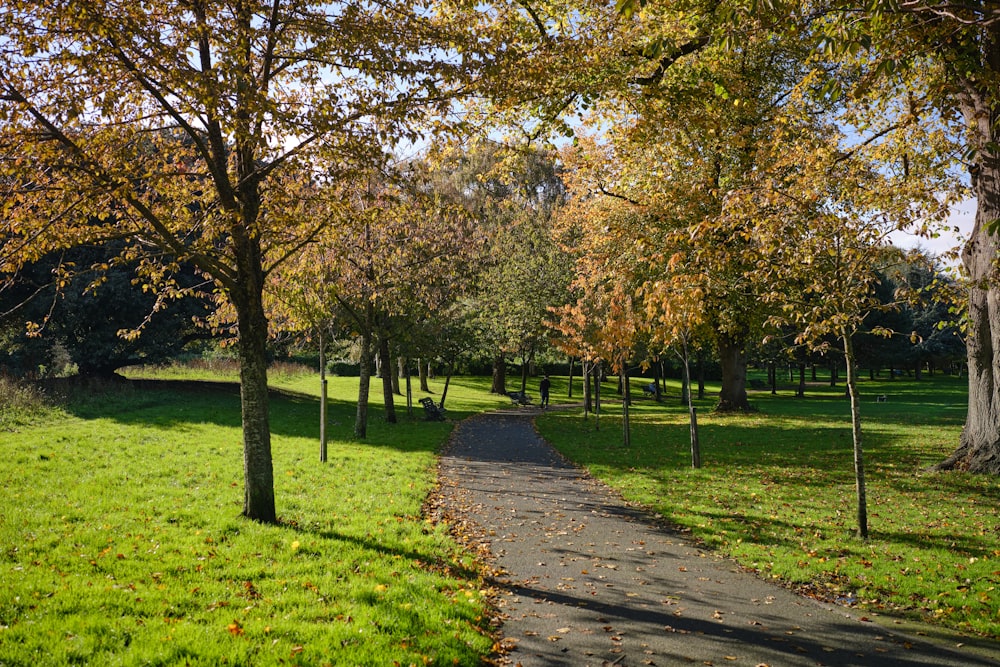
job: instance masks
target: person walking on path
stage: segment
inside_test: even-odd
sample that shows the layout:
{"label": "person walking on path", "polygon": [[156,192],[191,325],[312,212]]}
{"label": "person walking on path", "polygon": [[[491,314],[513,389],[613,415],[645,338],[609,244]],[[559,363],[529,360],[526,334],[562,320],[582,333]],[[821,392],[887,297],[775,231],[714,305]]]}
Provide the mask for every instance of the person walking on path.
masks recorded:
{"label": "person walking on path", "polygon": [[540,404],[543,409],[548,407],[549,403],[550,385],[551,387],[549,376],[545,374],[539,384]]}
{"label": "person walking on path", "polygon": [[981,667],[998,664],[999,655],[954,650],[903,635],[854,615],[849,609],[822,604],[769,583],[698,546],[654,517],[627,505],[619,496],[562,458],[535,431],[530,416],[509,412],[476,416],[459,424],[440,463],[439,508],[466,533],[474,534],[495,570],[507,663],[524,667],[678,665],[882,667]]}

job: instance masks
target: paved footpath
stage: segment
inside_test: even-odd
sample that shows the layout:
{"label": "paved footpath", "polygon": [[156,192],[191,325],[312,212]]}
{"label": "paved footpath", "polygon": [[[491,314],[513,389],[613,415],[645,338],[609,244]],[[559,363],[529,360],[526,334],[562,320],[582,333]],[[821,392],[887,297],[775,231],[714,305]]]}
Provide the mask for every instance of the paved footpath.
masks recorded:
{"label": "paved footpath", "polygon": [[865,620],[845,608],[824,605],[767,582],[706,551],[626,505],[618,496],[561,458],[534,430],[531,411],[477,415],[459,425],[441,464],[443,500],[453,518],[470,527],[488,544],[498,576],[504,636],[512,648],[509,663],[526,667],[567,665],[576,666],[705,665],[724,666],[940,666],[975,667],[1000,664],[997,654],[973,653],[928,643]]}

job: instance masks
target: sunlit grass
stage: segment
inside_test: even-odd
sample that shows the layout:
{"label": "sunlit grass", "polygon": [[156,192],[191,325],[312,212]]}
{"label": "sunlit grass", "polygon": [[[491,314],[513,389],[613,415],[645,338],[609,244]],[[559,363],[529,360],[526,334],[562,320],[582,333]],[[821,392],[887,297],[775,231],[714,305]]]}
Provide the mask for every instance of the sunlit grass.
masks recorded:
{"label": "sunlit grass", "polygon": [[[674,395],[661,404],[637,398],[632,410],[631,448],[622,447],[620,404],[606,407],[599,433],[577,413],[550,413],[538,421],[541,433],[567,455],[619,489],[630,500],[649,507],[709,546],[768,576],[793,583],[815,595],[889,613],[917,616],[958,629],[1000,638],[1000,479],[955,473],[929,474],[926,467],[945,458],[955,448],[965,415],[965,379],[940,377],[920,382],[906,379],[863,383],[863,439],[866,456],[870,541],[856,539],[857,521],[849,408],[841,387],[812,385],[806,399],[796,399],[787,388],[773,398],[768,391],[751,392],[759,412],[739,417],[712,414],[712,400],[701,401],[699,415],[702,469],[691,469],[688,417]],[[889,400],[879,403],[874,396],[885,394]]]}
{"label": "sunlit grass", "polygon": [[[284,376],[272,404],[275,489],[281,525],[265,526],[242,520],[242,457],[238,390],[233,386],[174,381],[84,395],[14,431],[0,432],[0,453],[7,462],[0,472],[7,499],[0,514],[0,665],[288,664],[475,664],[491,650],[481,580],[471,558],[460,551],[444,528],[424,522],[420,509],[434,483],[435,455],[452,426],[413,418],[390,426],[375,406],[367,440],[352,440],[354,379],[337,379],[332,386],[329,462],[318,463],[318,379]],[[476,403],[476,388],[455,391],[456,406]],[[219,379],[200,373],[185,379]]]}
{"label": "sunlit grass", "polygon": [[[444,529],[421,520],[421,505],[434,483],[435,456],[453,424],[424,421],[415,377],[413,416],[397,395],[398,425],[385,422],[378,381],[373,386],[369,435],[363,442],[352,438],[358,378],[330,377],[329,461],[318,463],[319,374],[289,367],[271,371],[273,451],[280,526],[261,526],[241,519],[242,475],[239,398],[233,370],[146,369],[141,376],[175,381],[84,389],[61,408],[35,401],[0,433],[0,452],[8,462],[0,474],[8,498],[0,517],[0,665],[109,664],[474,664],[490,651],[481,581],[471,558],[455,545]],[[662,404],[636,398],[631,448],[622,447],[618,405],[606,404],[599,431],[577,411],[552,411],[538,421],[543,434],[574,459],[705,543],[768,575],[816,594],[885,613],[916,615],[954,628],[1000,637],[999,482],[991,478],[922,472],[953,449],[964,418],[965,381],[939,377],[931,382],[864,382],[864,412],[872,540],[856,539],[850,428],[842,389],[813,384],[806,399],[752,392],[759,412],[741,417],[711,414],[711,398],[699,403],[703,469],[691,470],[687,420],[675,386]],[[458,378],[448,388],[447,409],[453,420],[510,403],[488,393],[489,378]],[[553,402],[568,401],[564,379],[554,377]],[[444,377],[432,380],[430,397],[440,401]]]}

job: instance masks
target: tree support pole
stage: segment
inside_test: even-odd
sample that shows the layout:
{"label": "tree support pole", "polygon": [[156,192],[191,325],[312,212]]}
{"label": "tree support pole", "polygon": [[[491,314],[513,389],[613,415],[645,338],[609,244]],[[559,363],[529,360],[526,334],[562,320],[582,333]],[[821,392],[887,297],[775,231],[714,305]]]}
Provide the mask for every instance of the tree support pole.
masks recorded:
{"label": "tree support pole", "polygon": [[325,370],[326,363],[325,354],[325,341],[321,331],[319,337],[320,359],[321,398],[320,405],[320,462],[327,462],[327,407],[328,385]]}

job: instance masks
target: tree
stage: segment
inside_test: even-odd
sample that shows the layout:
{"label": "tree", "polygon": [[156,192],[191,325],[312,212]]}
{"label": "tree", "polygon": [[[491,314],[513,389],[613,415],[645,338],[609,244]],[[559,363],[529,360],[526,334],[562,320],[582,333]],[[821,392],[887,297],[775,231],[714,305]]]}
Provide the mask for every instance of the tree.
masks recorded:
{"label": "tree", "polygon": [[915,162],[927,166],[900,174],[882,170],[881,149],[873,145],[855,146],[845,153],[846,138],[829,125],[819,126],[805,107],[784,117],[783,129],[770,138],[773,169],[733,196],[729,209],[733,215],[758,219],[755,230],[760,252],[756,267],[772,287],[764,298],[781,309],[769,319],[780,331],[791,324],[801,331],[796,341],[818,350],[829,350],[833,338],[841,344],[847,371],[847,390],[850,401],[856,483],[858,535],[866,540],[869,532],[855,338],[870,314],[886,306],[875,288],[887,265],[897,264],[899,255],[887,243],[894,229],[913,226],[914,221],[942,215],[941,203],[929,193],[938,173],[932,160]]}
{"label": "tree", "polygon": [[[942,126],[966,146],[960,160],[967,167],[972,195],[977,199],[973,230],[962,251],[962,263],[968,276],[969,294],[967,345],[969,380],[969,409],[957,450],[937,467],[1000,475],[1000,286],[996,271],[999,246],[995,220],[1000,219],[1000,154],[997,137],[1000,108],[1000,22],[991,3],[948,4],[878,2],[862,6],[850,1],[833,1],[822,9],[811,29],[820,42],[824,70],[834,75],[823,87],[835,96],[842,91],[854,108],[879,110],[879,122],[868,126],[867,136],[875,137],[896,127],[917,130]],[[908,168],[908,154],[896,152],[891,161]],[[961,193],[961,186],[954,182],[946,192]]]}
{"label": "tree", "polygon": [[666,348],[674,347],[682,360],[682,399],[689,411],[690,437],[692,467],[697,468],[701,467],[700,443],[698,434],[696,410],[693,403],[693,392],[691,386],[690,357],[700,340],[707,338],[709,334],[708,316],[703,298],[703,288],[696,282],[685,285],[679,280],[651,283],[643,289],[649,328],[655,342]]}
{"label": "tree", "polygon": [[476,249],[476,265],[469,294],[471,310],[477,313],[473,327],[479,331],[483,351],[493,357],[493,393],[506,393],[506,360],[511,355],[518,355],[522,363],[521,391],[526,387],[528,367],[537,351],[545,345],[548,332],[545,323],[549,308],[564,303],[570,275],[570,261],[551,236],[551,219],[563,203],[566,191],[554,153],[530,148],[510,148],[485,139],[467,147],[443,147],[434,157],[439,176],[436,186],[456,201],[461,201],[470,216],[476,220],[478,232],[485,242]]}
{"label": "tree", "polygon": [[750,410],[746,389],[746,351],[761,325],[760,294],[765,288],[757,281],[753,266],[754,220],[726,214],[728,198],[769,168],[758,148],[775,130],[789,93],[803,72],[807,52],[795,39],[786,39],[752,16],[738,26],[725,22],[735,8],[715,6],[704,11],[679,3],[649,4],[630,21],[609,31],[604,43],[588,30],[581,30],[569,40],[573,47],[601,53],[613,42],[622,56],[608,60],[591,58],[566,77],[564,92],[583,98],[575,109],[584,108],[599,138],[589,139],[577,132],[576,158],[565,158],[580,173],[574,195],[599,194],[633,204],[645,223],[630,234],[611,233],[621,242],[621,251],[641,265],[639,281],[699,282],[723,372],[718,410]]}
{"label": "tree", "polygon": [[[0,293],[0,309],[9,319],[20,323],[17,339],[7,346],[7,354],[16,354],[19,349],[38,345],[49,351],[55,344],[65,349],[80,375],[110,376],[122,367],[138,364],[158,364],[179,354],[188,343],[211,337],[204,323],[210,311],[211,296],[201,291],[205,283],[187,266],[179,266],[170,278],[178,287],[175,298],[166,298],[143,288],[135,278],[136,265],[108,264],[122,249],[111,244],[93,247],[83,246],[48,256],[24,268],[9,289]],[[58,279],[59,267],[74,266],[73,272]],[[32,332],[25,330],[24,321]]]}
{"label": "tree", "polygon": [[360,379],[354,436],[366,438],[371,371],[376,353],[382,355],[384,398],[389,421],[393,423],[394,396],[391,383],[393,373],[387,361],[391,341],[402,349],[419,344],[429,319],[448,318],[444,314],[462,294],[469,253],[477,247],[476,232],[465,209],[434,188],[435,177],[427,165],[417,160],[395,164],[387,155],[385,167],[325,191],[321,210],[337,222],[318,232],[312,243],[273,276],[278,311],[293,325],[297,322],[340,329],[358,337],[360,353]]}
{"label": "tree", "polygon": [[53,250],[96,239],[125,238],[152,285],[160,274],[165,251],[175,261],[190,262],[215,282],[219,295],[231,304],[239,351],[244,453],[244,516],[262,522],[276,522],[269,426],[266,360],[267,321],[262,296],[269,273],[313,237],[324,222],[295,216],[313,180],[334,181],[401,138],[415,139],[422,111],[443,110],[459,76],[480,61],[470,49],[455,57],[464,40],[436,14],[403,2],[391,2],[361,13],[356,6],[299,1],[171,2],[136,3],[111,0],[103,3],[5,3],[0,11],[0,151],[3,155],[3,250],[0,254],[0,274],[7,274]]}
{"label": "tree", "polygon": [[621,238],[633,238],[644,217],[627,203],[611,198],[585,196],[571,202],[559,215],[559,235],[575,260],[574,279],[570,286],[574,300],[553,310],[553,325],[560,334],[556,342],[566,354],[583,359],[585,370],[585,403],[589,397],[589,375],[596,372],[598,427],[600,411],[600,379],[602,362],[608,362],[612,371],[619,375],[623,398],[623,444],[629,446],[630,434],[627,377],[630,362],[639,346],[644,331],[641,299],[637,293],[638,287],[635,256],[619,242]]}

